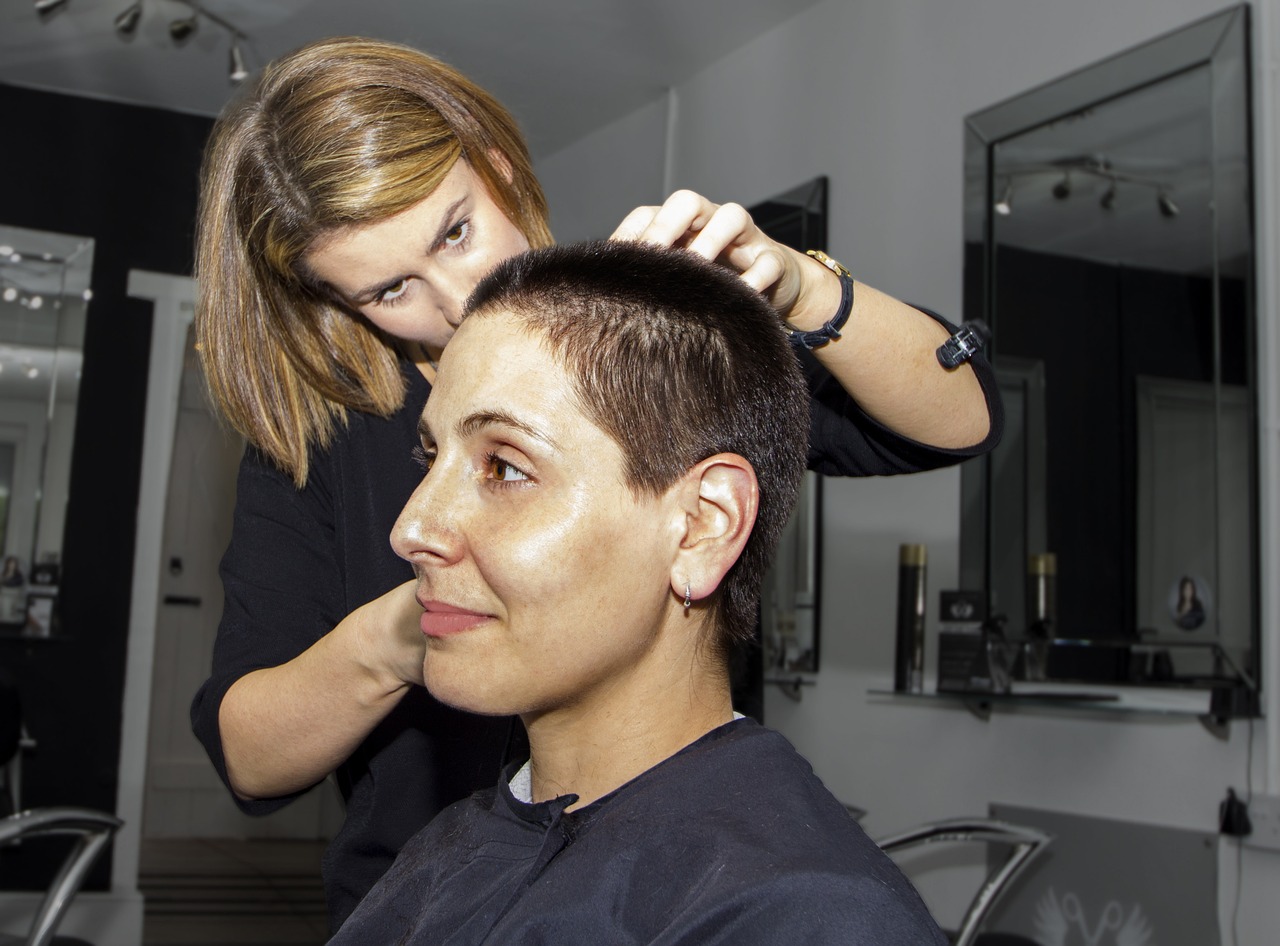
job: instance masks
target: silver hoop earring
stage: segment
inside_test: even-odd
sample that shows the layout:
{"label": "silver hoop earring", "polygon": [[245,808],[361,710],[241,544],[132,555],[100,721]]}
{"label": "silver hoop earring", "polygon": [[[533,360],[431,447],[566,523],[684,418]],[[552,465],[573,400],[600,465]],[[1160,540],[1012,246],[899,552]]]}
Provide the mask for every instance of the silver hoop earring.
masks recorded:
{"label": "silver hoop earring", "polygon": [[686,582],[683,606],[686,611],[691,607],[692,601],[690,584]]}

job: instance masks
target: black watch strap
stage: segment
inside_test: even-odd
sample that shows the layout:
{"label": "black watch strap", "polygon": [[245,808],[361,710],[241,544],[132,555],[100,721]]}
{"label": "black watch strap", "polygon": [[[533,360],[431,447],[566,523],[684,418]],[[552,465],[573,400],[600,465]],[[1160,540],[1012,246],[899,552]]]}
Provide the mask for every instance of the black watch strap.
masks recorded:
{"label": "black watch strap", "polygon": [[798,348],[815,349],[841,337],[841,331],[847,323],[852,311],[854,291],[854,280],[848,269],[821,251],[811,249],[807,254],[837,274],[841,283],[841,300],[835,315],[818,329],[810,331],[789,330],[789,339],[792,345]]}

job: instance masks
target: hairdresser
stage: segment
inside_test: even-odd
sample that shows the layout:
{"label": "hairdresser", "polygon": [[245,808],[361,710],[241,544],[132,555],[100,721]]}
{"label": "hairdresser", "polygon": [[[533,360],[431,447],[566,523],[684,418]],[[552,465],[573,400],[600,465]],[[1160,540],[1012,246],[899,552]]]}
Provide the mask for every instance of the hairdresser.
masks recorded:
{"label": "hairdresser", "polygon": [[[215,402],[250,445],[241,466],[232,539],[221,566],[226,601],[209,677],[192,702],[193,727],[243,811],[272,813],[332,773],[347,804],[344,825],[326,853],[324,872],[330,919],[335,929],[391,863],[402,844],[445,806],[494,780],[524,734],[515,720],[464,714],[435,701],[423,686],[424,645],[411,570],[389,548],[390,529],[423,473],[413,453],[419,415],[468,293],[491,267],[519,251],[552,243],[544,200],[515,121],[491,96],[454,70],[416,50],[378,41],[334,38],[278,59],[219,119],[205,154],[197,245],[197,333],[202,362]],[[795,330],[812,389],[810,465],[823,472],[857,475],[903,472],[944,465],[988,449],[998,435],[998,406],[989,369],[980,357],[947,371],[936,357],[952,327],[837,273],[838,265],[795,253],[769,240],[742,210],[681,191],[660,207],[636,209],[614,236],[688,247],[741,273]]]}

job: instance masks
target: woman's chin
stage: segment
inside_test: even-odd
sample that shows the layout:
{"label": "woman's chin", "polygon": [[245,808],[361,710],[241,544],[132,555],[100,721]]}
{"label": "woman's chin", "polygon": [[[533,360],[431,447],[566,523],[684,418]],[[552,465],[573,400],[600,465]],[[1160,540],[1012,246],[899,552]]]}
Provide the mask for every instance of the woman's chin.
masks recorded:
{"label": "woman's chin", "polygon": [[509,716],[520,715],[521,708],[511,700],[509,695],[504,697],[490,686],[478,685],[468,686],[455,678],[446,680],[433,680],[429,672],[426,676],[427,689],[435,699],[452,708],[477,715],[490,716]]}

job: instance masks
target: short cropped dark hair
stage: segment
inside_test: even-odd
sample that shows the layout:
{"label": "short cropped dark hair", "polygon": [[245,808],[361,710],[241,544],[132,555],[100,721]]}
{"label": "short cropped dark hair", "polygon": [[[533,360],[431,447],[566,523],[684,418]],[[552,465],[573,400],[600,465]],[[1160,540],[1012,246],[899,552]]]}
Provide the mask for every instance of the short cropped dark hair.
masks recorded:
{"label": "short cropped dark hair", "polygon": [[734,643],[752,638],[762,581],[794,502],[807,457],[808,390],[779,318],[767,301],[730,271],[685,250],[656,248],[636,243],[603,241],[559,246],[527,252],[503,262],[478,285],[466,303],[464,318],[506,313],[541,334],[574,383],[584,414],[621,446],[629,487],[655,496],[667,489],[697,462],[724,451],[740,455],[752,464],[761,490],[756,523],[745,548],[710,601],[718,646],[725,655]]}

